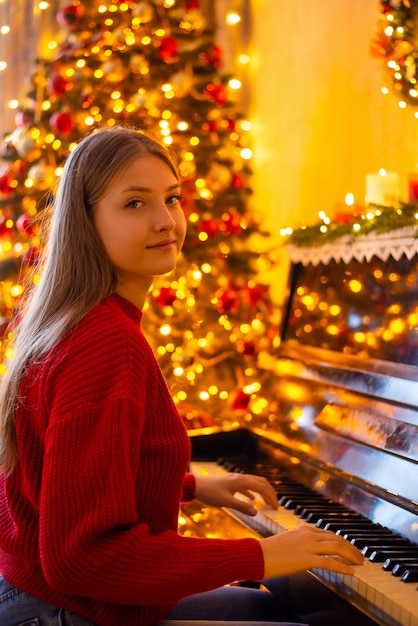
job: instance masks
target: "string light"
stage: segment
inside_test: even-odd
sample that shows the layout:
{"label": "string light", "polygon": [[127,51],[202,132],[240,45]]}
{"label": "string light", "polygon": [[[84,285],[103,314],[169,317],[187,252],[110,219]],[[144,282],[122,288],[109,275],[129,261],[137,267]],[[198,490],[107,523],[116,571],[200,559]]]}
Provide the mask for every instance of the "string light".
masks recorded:
{"label": "string light", "polygon": [[[376,26],[375,34],[370,43],[370,53],[376,58],[383,60],[384,64],[384,75],[391,83],[392,91],[399,97],[398,104],[399,108],[405,109],[409,106],[418,107],[417,74],[417,51],[415,43],[416,38],[414,30],[416,22],[413,6],[409,3],[400,2],[398,6],[389,6],[387,2],[381,0],[379,8],[379,15]],[[390,93],[388,87],[384,85],[381,89],[382,94],[386,95]],[[413,116],[417,117],[415,111]]]}
{"label": "string light", "polygon": [[241,17],[238,12],[235,11],[231,11],[227,13],[226,18],[226,23],[229,25],[235,25],[240,23],[241,19]]}

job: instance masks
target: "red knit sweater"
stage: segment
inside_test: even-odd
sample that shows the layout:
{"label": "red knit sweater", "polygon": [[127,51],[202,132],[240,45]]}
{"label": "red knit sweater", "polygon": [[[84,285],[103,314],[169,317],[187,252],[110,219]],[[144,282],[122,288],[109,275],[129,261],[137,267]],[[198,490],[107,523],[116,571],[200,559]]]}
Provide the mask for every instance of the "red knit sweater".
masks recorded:
{"label": "red knit sweater", "polygon": [[180,501],[192,500],[194,493],[194,477],[186,473],[190,452],[188,437],[150,347],[140,329],[141,311],[118,295],[111,295],[85,316],[73,332],[68,334],[43,362],[29,367],[24,377],[16,421],[19,462],[9,479],[0,478],[0,571],[10,583],[49,603],[78,613],[100,626],[149,626],[158,622],[183,597],[241,579],[262,579],[264,564],[259,542],[254,539],[229,540],[182,537],[176,532]]}

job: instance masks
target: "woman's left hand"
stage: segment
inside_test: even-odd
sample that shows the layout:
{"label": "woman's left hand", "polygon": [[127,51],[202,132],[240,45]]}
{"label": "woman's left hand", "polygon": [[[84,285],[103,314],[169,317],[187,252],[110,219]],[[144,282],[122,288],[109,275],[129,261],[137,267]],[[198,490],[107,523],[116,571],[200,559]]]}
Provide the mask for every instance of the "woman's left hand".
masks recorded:
{"label": "woman's left hand", "polygon": [[[248,474],[232,473],[212,476],[195,476],[196,482],[196,488],[195,497],[205,504],[212,506],[232,508],[249,515],[256,515],[257,511],[254,507],[255,493],[259,494],[265,502],[274,509],[278,508],[277,496],[271,484],[263,477]],[[247,497],[249,501],[235,497],[235,494],[241,494]]]}

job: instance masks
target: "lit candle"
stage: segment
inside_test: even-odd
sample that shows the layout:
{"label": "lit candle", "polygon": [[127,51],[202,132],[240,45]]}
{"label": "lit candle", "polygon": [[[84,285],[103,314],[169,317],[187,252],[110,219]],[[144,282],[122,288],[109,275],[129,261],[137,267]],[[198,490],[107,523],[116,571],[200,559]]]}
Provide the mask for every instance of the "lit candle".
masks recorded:
{"label": "lit candle", "polygon": [[378,205],[389,206],[397,203],[400,199],[400,189],[399,174],[395,172],[387,172],[382,168],[379,173],[367,174],[366,177],[366,190],[365,203]]}
{"label": "lit candle", "polygon": [[337,222],[350,223],[356,220],[356,216],[362,212],[363,208],[355,203],[354,195],[350,192],[347,192],[345,198],[345,203],[338,203],[335,208],[335,219]]}

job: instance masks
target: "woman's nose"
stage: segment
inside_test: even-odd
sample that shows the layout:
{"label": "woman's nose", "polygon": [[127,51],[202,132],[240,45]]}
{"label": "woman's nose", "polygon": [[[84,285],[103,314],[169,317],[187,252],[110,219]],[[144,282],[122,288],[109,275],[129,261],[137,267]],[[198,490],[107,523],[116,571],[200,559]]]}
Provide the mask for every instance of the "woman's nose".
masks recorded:
{"label": "woman's nose", "polygon": [[158,206],[156,213],[155,223],[155,227],[157,231],[168,230],[172,230],[176,226],[176,222],[172,215],[170,211],[167,207],[165,203],[163,203]]}

